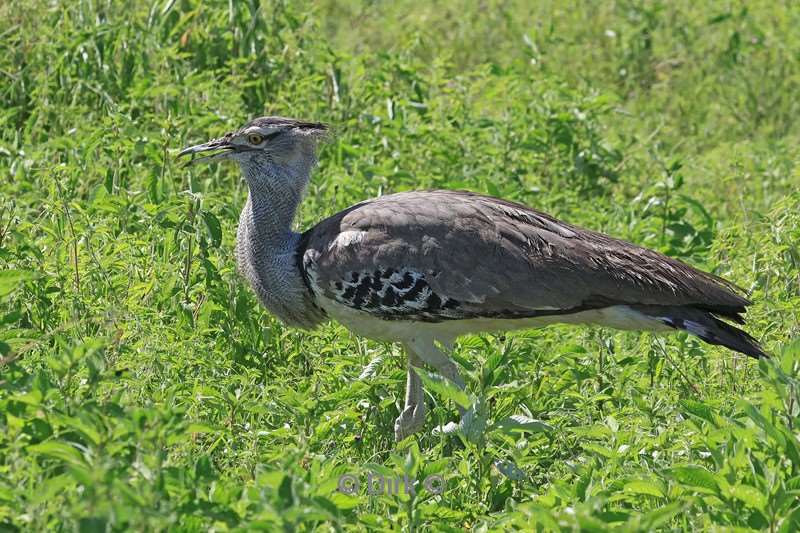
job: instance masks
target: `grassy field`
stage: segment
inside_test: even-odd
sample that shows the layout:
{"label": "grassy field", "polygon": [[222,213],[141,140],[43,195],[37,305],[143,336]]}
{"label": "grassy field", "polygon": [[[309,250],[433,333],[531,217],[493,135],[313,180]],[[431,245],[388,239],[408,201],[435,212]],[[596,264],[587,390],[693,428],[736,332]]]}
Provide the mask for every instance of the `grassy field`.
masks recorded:
{"label": "grassy field", "polygon": [[[549,2],[507,1],[361,2],[28,0],[0,5],[0,531],[218,530],[532,530],[797,530],[800,525],[800,107],[800,7],[790,0]],[[732,280],[754,301],[747,327],[775,357],[761,364],[679,333],[668,337],[562,326],[510,335],[463,337],[455,352],[486,429],[483,433],[433,435],[431,429],[458,417],[448,392],[430,394],[427,432],[395,445],[391,428],[403,401],[404,361],[398,348],[360,339],[333,323],[311,333],[285,328],[265,312],[235,271],[233,250],[236,222],[247,191],[234,165],[182,169],[173,158],[178,148],[219,135],[258,115],[276,114],[330,122],[336,134],[324,148],[297,226],[303,228],[357,201],[388,192],[431,187],[470,189],[526,203],[569,221],[656,249]],[[445,479],[443,495],[421,488],[413,495],[369,495],[365,486],[369,476]],[[362,487],[352,496],[336,490],[343,474],[358,476]],[[513,414],[533,419],[521,428],[499,423]]]}

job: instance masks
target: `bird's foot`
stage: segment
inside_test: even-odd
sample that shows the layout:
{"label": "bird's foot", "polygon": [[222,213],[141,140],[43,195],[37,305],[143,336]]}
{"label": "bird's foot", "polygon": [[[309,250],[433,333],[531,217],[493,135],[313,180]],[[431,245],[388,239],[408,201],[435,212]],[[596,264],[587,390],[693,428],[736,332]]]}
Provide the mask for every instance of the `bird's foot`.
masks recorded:
{"label": "bird's foot", "polygon": [[399,442],[411,435],[421,430],[425,422],[425,407],[423,402],[418,404],[406,406],[400,415],[395,421],[394,429],[396,442]]}

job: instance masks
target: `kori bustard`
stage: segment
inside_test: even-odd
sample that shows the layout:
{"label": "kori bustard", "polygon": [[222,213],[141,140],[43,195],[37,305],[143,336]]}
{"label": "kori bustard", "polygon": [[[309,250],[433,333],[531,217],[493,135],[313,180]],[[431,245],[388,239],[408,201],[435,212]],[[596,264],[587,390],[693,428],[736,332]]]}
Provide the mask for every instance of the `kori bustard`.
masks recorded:
{"label": "kori bustard", "polygon": [[684,330],[706,341],[758,358],[768,356],[751,336],[723,320],[740,324],[748,302],[726,281],[651,250],[566,223],[520,204],[469,192],[441,190],[397,193],[358,203],[299,234],[292,230],[292,223],[315,164],[317,144],[328,130],[324,124],[279,117],[262,117],[218,139],[184,149],[180,155],[211,152],[190,162],[236,160],[250,190],[239,220],[236,248],[237,266],[265,307],[287,325],[310,329],[331,318],[364,337],[401,343],[408,355],[405,406],[394,424],[397,441],[423,428],[425,415],[424,388],[414,368],[426,364],[462,388],[465,384],[445,349],[459,336],[471,332],[491,332],[537,327],[558,322],[592,324],[631,330]]}

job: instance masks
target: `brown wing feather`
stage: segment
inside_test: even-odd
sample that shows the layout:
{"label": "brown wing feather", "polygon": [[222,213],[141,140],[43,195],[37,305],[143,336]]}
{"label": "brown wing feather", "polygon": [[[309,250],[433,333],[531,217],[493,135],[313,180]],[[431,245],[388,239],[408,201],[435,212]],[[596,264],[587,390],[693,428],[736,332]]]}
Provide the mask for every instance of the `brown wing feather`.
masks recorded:
{"label": "brown wing feather", "polygon": [[489,315],[505,312],[518,313],[534,310],[560,310],[621,304],[667,305],[689,305],[735,319],[750,302],[736,293],[732,284],[664,255],[606,235],[567,224],[545,214],[516,203],[462,191],[426,191],[393,194],[356,205],[320,223],[306,233],[307,255],[313,262],[318,286],[325,292],[355,272],[367,272],[377,269],[409,269],[422,273],[431,290],[440,297],[459,301],[473,312]]}

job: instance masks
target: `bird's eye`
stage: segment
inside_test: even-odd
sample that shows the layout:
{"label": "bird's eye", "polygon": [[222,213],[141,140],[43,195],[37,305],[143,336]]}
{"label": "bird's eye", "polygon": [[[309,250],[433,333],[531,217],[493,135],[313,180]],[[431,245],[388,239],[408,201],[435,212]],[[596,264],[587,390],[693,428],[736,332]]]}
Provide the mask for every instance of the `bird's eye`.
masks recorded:
{"label": "bird's eye", "polygon": [[248,142],[253,145],[257,145],[262,143],[264,139],[263,135],[257,134],[249,134],[247,138]]}

